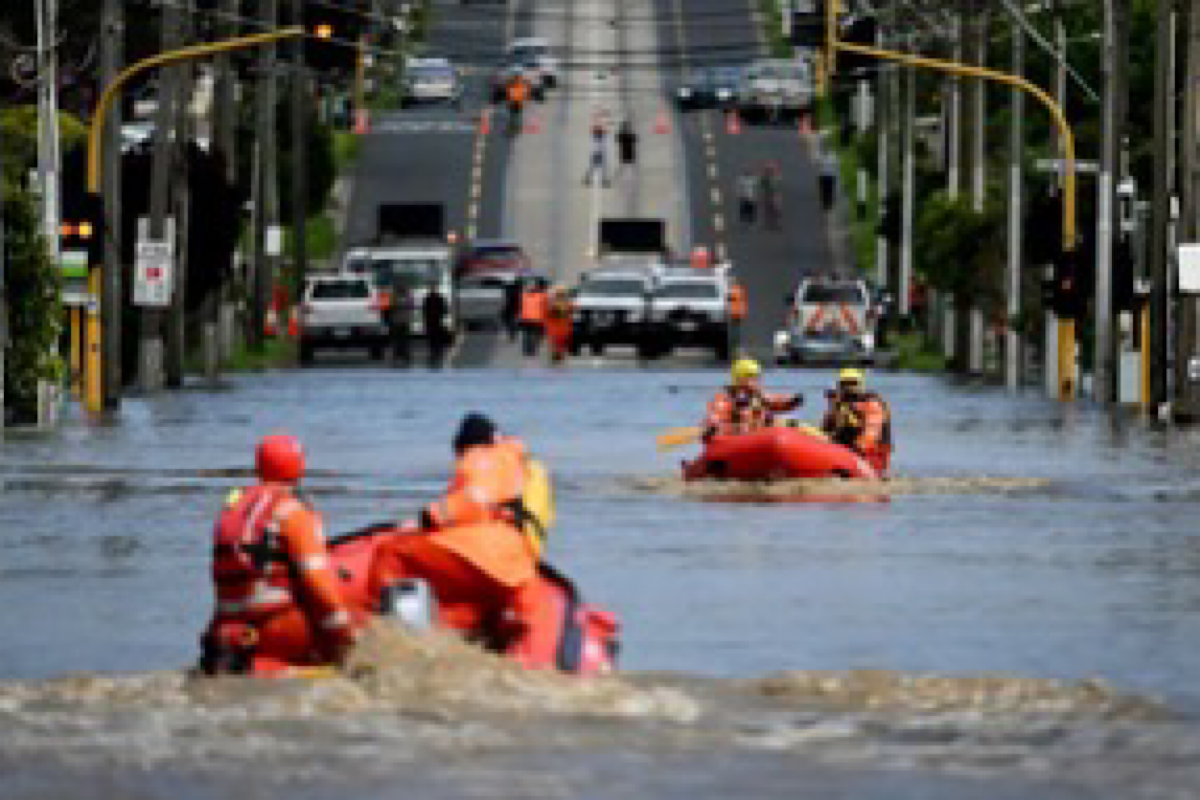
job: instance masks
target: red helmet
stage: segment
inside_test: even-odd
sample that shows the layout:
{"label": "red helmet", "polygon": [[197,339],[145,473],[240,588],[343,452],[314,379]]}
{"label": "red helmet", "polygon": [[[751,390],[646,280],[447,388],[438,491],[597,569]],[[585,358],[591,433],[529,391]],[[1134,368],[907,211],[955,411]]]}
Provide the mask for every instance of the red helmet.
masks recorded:
{"label": "red helmet", "polygon": [[295,436],[283,434],[264,436],[256,450],[256,470],[261,480],[272,482],[295,483],[302,477],[305,469],[305,457],[301,443]]}

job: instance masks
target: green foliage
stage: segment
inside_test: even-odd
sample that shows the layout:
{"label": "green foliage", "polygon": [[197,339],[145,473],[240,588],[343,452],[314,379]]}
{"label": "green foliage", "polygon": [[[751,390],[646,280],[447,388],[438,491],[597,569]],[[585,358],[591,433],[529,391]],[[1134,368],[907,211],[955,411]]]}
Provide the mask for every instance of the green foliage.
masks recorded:
{"label": "green foliage", "polygon": [[1002,209],[988,206],[983,212],[976,212],[965,199],[952,200],[944,193],[940,193],[921,204],[914,228],[914,251],[915,267],[933,287],[961,299],[969,298],[988,313],[1000,308],[1004,295],[1004,217]]}
{"label": "green foliage", "polygon": [[4,250],[6,290],[9,307],[10,339],[5,366],[4,383],[6,402],[17,420],[31,420],[36,416],[37,386],[40,380],[55,382],[62,378],[63,363],[54,350],[61,332],[60,274],[50,260],[45,242],[38,229],[38,217],[32,196],[6,183],[3,196]]}
{"label": "green foliage", "polygon": [[[36,166],[38,108],[33,105],[24,105],[0,110],[0,140],[3,144],[3,154],[4,178],[16,186],[25,186],[28,171]],[[60,146],[63,153],[83,143],[86,137],[86,128],[78,119],[68,113],[59,113]]]}
{"label": "green foliage", "polygon": [[781,19],[780,0],[759,0],[758,4],[764,28],[764,34],[769,45],[769,50],[772,57],[781,58],[789,58],[792,53],[792,45],[784,38]]}
{"label": "green foliage", "polygon": [[927,340],[922,332],[915,331],[910,333],[894,334],[892,338],[896,353],[896,367],[902,370],[931,373],[944,371],[946,367],[945,357],[936,348],[935,344]]}

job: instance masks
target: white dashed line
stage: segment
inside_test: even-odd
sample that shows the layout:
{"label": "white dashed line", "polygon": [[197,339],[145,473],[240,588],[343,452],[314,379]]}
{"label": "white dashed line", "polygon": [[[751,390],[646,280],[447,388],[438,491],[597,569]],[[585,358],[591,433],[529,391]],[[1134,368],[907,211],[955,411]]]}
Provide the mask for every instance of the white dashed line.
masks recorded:
{"label": "white dashed line", "polygon": [[710,194],[712,203],[716,206],[720,206],[722,202],[722,197],[721,192],[719,188],[713,187]]}
{"label": "white dashed line", "polygon": [[713,215],[713,226],[715,231],[719,233],[723,232],[725,229],[725,220],[723,214],[718,213]]}

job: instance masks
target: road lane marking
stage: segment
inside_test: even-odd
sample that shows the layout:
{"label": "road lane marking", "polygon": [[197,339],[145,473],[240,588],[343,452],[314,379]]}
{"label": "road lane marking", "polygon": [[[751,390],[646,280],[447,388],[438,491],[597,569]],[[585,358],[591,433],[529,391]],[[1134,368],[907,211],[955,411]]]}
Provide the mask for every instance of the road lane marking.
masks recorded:
{"label": "road lane marking", "polygon": [[713,224],[714,230],[718,233],[723,233],[725,229],[725,219],[723,214],[719,213],[715,213],[713,216]]}
{"label": "road lane marking", "polygon": [[714,206],[720,206],[722,202],[722,198],[720,189],[716,187],[713,187],[710,194],[712,202]]}

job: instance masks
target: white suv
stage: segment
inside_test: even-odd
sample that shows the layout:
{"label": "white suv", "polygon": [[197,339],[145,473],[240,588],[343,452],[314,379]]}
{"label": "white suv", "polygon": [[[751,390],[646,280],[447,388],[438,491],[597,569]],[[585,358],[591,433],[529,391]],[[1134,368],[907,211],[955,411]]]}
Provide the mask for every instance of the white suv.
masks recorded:
{"label": "white suv", "polygon": [[730,352],[730,337],[728,313],[729,281],[725,269],[702,270],[689,267],[680,267],[661,271],[651,305],[650,326],[651,355],[666,355],[677,346],[690,346],[711,349],[718,360],[728,360]]}
{"label": "white suv", "polygon": [[875,333],[878,311],[872,301],[870,290],[865,280],[804,278],[791,298],[786,330],[777,332],[774,343],[776,363],[871,363],[875,356]]}
{"label": "white suv", "polygon": [[560,66],[558,58],[552,54],[551,46],[545,38],[539,37],[529,37],[513,40],[507,47],[508,60],[513,63],[529,63],[535,65],[541,78],[541,84],[543,88],[552,88],[559,84]]}
{"label": "white suv", "polygon": [[301,314],[299,336],[299,359],[302,364],[310,364],[316,350],[322,348],[367,348],[374,360],[382,360],[388,341],[388,328],[386,323],[384,299],[372,280],[365,276],[337,274],[333,275],[317,275],[306,277]]}

